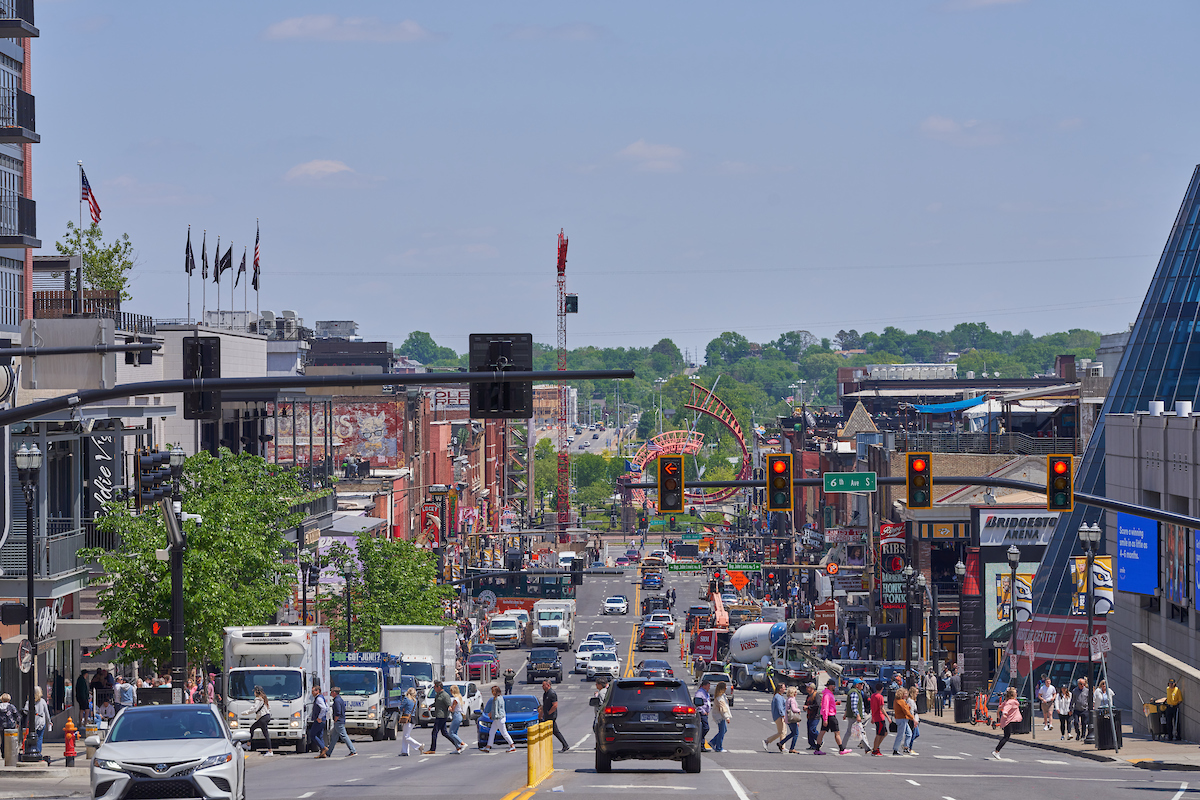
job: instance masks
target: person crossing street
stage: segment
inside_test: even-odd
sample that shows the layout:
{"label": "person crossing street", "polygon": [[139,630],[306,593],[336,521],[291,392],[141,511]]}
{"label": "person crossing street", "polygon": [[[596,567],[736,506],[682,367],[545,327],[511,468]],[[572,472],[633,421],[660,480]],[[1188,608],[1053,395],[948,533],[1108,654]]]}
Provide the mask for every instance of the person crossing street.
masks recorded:
{"label": "person crossing street", "polygon": [[346,730],[346,703],[340,696],[340,688],[335,686],[330,689],[332,698],[331,705],[333,728],[331,735],[331,740],[325,753],[326,757],[332,757],[336,744],[344,740],[350,752],[347,757],[356,756],[357,752]]}
{"label": "person crossing street", "polygon": [[821,746],[826,733],[832,732],[840,755],[845,755],[852,752],[843,746],[837,715],[837,702],[833,690],[836,685],[836,680],[828,679],[819,702],[819,711],[821,719],[821,732],[817,740],[814,755],[824,755]]}
{"label": "person crossing street", "polygon": [[[768,752],[773,741],[782,753],[785,733],[786,699],[786,686],[778,684],[771,700],[771,713],[772,719],[776,726],[776,732],[763,740],[764,749]],[[792,747],[796,746],[793,741]]]}
{"label": "person crossing street", "polygon": [[500,687],[493,685],[491,691],[493,696],[491,712],[491,721],[488,739],[486,746],[479,748],[485,752],[490,751],[498,732],[510,746],[507,752],[512,753],[518,751],[506,727],[506,713],[504,696]]}
{"label": "person crossing street", "polygon": [[552,731],[554,736],[562,745],[561,752],[566,752],[571,748],[560,731],[557,724],[558,704],[558,694],[553,690],[551,681],[545,679],[542,684],[543,692],[542,704],[539,708],[539,721],[552,721]]}
{"label": "person crossing street", "polygon": [[320,686],[314,685],[312,689],[313,703],[308,724],[307,733],[309,744],[309,750],[316,750],[317,754],[314,758],[327,758],[325,751],[324,733],[328,716],[328,704],[321,692]]}

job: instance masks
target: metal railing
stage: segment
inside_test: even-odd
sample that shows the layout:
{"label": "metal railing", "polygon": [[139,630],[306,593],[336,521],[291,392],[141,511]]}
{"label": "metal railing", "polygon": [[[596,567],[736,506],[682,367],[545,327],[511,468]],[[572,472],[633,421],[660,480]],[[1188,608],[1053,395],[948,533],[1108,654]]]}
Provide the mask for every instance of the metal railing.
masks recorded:
{"label": "metal railing", "polygon": [[[42,577],[54,577],[74,572],[88,567],[89,563],[78,556],[79,549],[101,547],[111,550],[116,549],[120,538],[114,533],[101,530],[95,522],[86,522],[77,528],[69,518],[49,518],[47,522],[47,537],[39,540],[35,554],[35,575]],[[13,533],[0,550],[0,568],[4,577],[22,577],[26,575],[26,535]]]}
{"label": "metal railing", "polygon": [[34,96],[19,89],[0,90],[0,127],[18,127],[25,128],[31,131],[36,131],[35,110]]}
{"label": "metal railing", "polygon": [[0,0],[0,19],[21,19],[27,22],[31,25],[35,24],[34,13],[34,0]]}
{"label": "metal railing", "polygon": [[117,331],[154,335],[156,331],[156,322],[152,316],[120,311],[121,298],[118,290],[83,290],[81,299],[82,313],[75,313],[77,300],[73,291],[59,290],[34,291],[34,319],[47,319],[82,318],[87,319],[113,319]]}
{"label": "metal railing", "polygon": [[934,585],[939,596],[958,596],[960,593],[960,586],[959,581],[952,579],[946,580],[935,580]]}
{"label": "metal railing", "polygon": [[1009,433],[901,432],[896,435],[896,451],[901,452],[963,453],[978,454],[992,453],[1022,455],[1078,454],[1080,449],[1078,441],[1073,437],[1035,437],[1020,433]]}

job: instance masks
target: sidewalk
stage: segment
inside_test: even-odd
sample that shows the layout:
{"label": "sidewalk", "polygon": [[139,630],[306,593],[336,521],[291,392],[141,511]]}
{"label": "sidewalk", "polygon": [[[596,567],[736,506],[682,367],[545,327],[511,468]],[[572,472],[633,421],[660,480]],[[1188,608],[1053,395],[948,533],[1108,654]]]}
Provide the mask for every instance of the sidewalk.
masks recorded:
{"label": "sidewalk", "polygon": [[[1050,731],[1043,730],[1040,716],[1035,719],[1035,738],[1029,734],[1013,735],[1010,740],[1025,745],[1104,762],[1126,762],[1142,768],[1156,770],[1200,770],[1200,750],[1195,743],[1158,741],[1133,733],[1131,725],[1127,723],[1122,726],[1123,743],[1119,752],[1112,750],[1097,750],[1095,746],[1074,740],[1064,741],[1059,739],[1059,725],[1056,719]],[[1000,731],[984,724],[954,723],[952,709],[948,708],[941,718],[931,713],[921,715],[921,723],[999,740]]]}

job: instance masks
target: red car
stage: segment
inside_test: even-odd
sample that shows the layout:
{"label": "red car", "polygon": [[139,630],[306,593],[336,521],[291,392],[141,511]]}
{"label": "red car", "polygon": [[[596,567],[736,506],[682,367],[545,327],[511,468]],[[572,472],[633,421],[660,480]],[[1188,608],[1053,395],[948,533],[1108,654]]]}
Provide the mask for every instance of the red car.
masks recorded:
{"label": "red car", "polygon": [[476,653],[469,656],[467,664],[468,680],[475,679],[484,680],[486,671],[486,679],[499,679],[499,662],[495,654],[485,653]]}
{"label": "red car", "polygon": [[626,551],[625,557],[627,557],[631,563],[639,563],[641,559],[640,552],[634,549],[631,549]]}

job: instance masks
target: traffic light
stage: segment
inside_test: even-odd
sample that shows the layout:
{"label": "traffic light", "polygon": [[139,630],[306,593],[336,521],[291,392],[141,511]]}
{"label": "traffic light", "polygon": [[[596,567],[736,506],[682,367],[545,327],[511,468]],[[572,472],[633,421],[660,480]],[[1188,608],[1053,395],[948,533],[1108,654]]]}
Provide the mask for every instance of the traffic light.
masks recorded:
{"label": "traffic light", "polygon": [[1047,465],[1047,510],[1052,511],[1072,511],[1074,503],[1073,484],[1073,455],[1049,455]]}
{"label": "traffic light", "polygon": [[792,512],[794,507],[793,496],[793,490],[792,453],[784,454],[771,454],[767,456],[767,510],[777,512]]}
{"label": "traffic light", "polygon": [[151,625],[151,635],[155,637],[170,637],[170,621],[166,619],[153,619]]}
{"label": "traffic light", "polygon": [[[215,379],[221,377],[220,336],[193,336],[183,338],[183,379]],[[184,406],[184,419],[189,420],[219,420],[221,416],[221,407],[222,397],[220,391],[205,391],[203,392],[185,392],[183,396]]]}
{"label": "traffic light", "polygon": [[676,530],[676,518],[673,514],[669,519],[669,528],[672,532]]}
{"label": "traffic light", "polygon": [[171,481],[170,456],[169,452],[159,452],[148,449],[139,449],[136,455],[136,489],[134,497],[136,507],[140,509],[155,504],[160,499],[169,495],[171,490]]}
{"label": "traffic light", "polygon": [[[533,367],[533,349],[532,334],[516,333],[497,334],[469,334],[468,368],[474,372],[497,372],[530,371]],[[532,381],[507,381],[503,382],[470,384],[470,417],[477,418],[528,419],[532,414]]]}
{"label": "traffic light", "polygon": [[[684,512],[684,492],[683,459],[682,455],[660,455],[658,459],[658,503],[660,512]],[[674,520],[672,516],[672,530],[674,530]]]}
{"label": "traffic light", "polygon": [[583,562],[581,558],[576,558],[572,560],[571,567],[571,581],[572,585],[581,585],[583,581]]}
{"label": "traffic light", "polygon": [[906,473],[907,504],[909,509],[930,509],[932,505],[931,480],[931,453],[908,453],[906,457],[907,466]]}
{"label": "traffic light", "polygon": [[[753,503],[760,506],[764,503],[764,489],[756,486],[753,490]],[[752,471],[752,480],[757,481],[761,481],[765,480],[765,473],[763,469],[755,467]]]}

